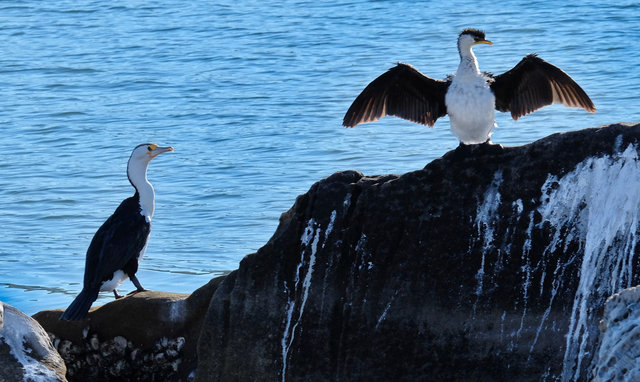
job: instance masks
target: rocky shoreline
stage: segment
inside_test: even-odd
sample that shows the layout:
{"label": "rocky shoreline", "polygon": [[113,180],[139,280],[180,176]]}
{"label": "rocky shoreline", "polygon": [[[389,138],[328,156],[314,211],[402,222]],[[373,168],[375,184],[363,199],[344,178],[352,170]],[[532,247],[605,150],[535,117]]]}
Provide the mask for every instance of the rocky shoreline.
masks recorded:
{"label": "rocky shoreline", "polygon": [[100,307],[92,308],[88,318],[82,321],[58,321],[63,310],[50,310],[37,313],[33,316],[49,333],[55,347],[67,365],[67,374],[70,381],[107,380],[160,380],[185,381],[193,377],[197,365],[196,348],[199,333],[210,299],[224,276],[213,279],[190,295],[150,291],[142,292],[119,299]]}
{"label": "rocky shoreline", "polygon": [[[190,295],[146,291],[92,309],[87,320],[79,322],[58,322],[62,310],[43,311],[33,316],[51,337],[43,340],[67,366],[48,378],[55,380],[105,380],[238,381],[465,380],[564,381],[640,377],[640,369],[635,360],[613,350],[637,348],[637,336],[626,335],[635,331],[640,295],[632,286],[640,284],[636,244],[639,239],[640,183],[640,124],[616,124],[555,135],[518,148],[486,145],[456,149],[427,165],[424,169],[405,174],[368,177],[352,170],[335,174],[313,185],[282,217],[274,235],[257,253],[246,256],[235,271],[213,280]],[[8,320],[5,304],[4,328],[0,319],[0,370],[12,370],[11,377],[0,373],[0,380],[12,380],[20,370],[13,354],[23,354],[5,339],[26,321]]]}

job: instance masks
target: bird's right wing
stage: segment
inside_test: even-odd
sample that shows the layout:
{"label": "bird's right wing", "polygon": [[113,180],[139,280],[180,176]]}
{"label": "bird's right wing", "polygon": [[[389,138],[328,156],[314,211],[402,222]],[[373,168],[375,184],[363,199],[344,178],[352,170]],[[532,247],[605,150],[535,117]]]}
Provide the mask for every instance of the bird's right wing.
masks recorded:
{"label": "bird's right wing", "polygon": [[399,62],[397,65],[378,77],[368,85],[354,101],[344,116],[343,123],[344,127],[354,127],[361,123],[375,121],[387,115],[395,116],[432,127],[437,119],[446,114],[445,97],[450,81],[445,81],[433,79],[424,75],[410,65]]}

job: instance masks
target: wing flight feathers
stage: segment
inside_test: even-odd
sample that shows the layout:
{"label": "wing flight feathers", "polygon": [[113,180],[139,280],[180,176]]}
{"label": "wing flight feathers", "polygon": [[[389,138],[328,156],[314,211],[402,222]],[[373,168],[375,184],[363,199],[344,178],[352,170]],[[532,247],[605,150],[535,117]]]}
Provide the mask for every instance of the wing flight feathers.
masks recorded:
{"label": "wing flight feathers", "polygon": [[596,110],[591,100],[581,87],[566,73],[559,68],[541,59],[535,55],[531,54],[526,56],[512,69],[495,77],[491,86],[496,98],[496,109],[505,112],[510,111],[514,120],[543,107],[555,103],[559,103],[569,107],[580,107],[593,114]]}
{"label": "wing flight feathers", "polygon": [[360,123],[373,122],[387,115],[395,116],[432,127],[437,119],[446,114],[445,95],[450,82],[433,79],[424,75],[409,64],[399,63],[371,82],[354,101],[344,116],[343,123],[344,127],[354,127]]}

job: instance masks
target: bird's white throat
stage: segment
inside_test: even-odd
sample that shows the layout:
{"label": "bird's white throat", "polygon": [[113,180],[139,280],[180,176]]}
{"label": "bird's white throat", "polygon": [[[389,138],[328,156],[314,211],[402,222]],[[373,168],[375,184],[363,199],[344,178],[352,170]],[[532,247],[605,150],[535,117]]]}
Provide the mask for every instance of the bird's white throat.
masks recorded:
{"label": "bird's white throat", "polygon": [[470,76],[476,77],[481,75],[479,69],[478,65],[477,60],[470,47],[464,47],[460,49],[460,63],[456,73],[456,77],[472,77]]}
{"label": "bird's white throat", "polygon": [[147,178],[147,169],[149,164],[149,160],[131,160],[128,165],[128,169],[127,171],[129,179],[132,184],[136,189],[139,195],[139,198],[141,213],[146,218],[147,222],[151,222],[154,213],[155,205],[155,195],[153,187]]}

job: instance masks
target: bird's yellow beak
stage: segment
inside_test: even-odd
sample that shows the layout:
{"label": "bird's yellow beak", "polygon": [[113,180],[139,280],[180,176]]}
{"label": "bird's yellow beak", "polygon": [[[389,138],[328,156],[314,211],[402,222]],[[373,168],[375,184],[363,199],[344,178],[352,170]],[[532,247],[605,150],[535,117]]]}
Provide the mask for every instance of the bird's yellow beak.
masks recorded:
{"label": "bird's yellow beak", "polygon": [[171,152],[174,151],[173,147],[155,147],[150,153],[151,157],[153,158],[159,155],[160,154],[167,152]]}
{"label": "bird's yellow beak", "polygon": [[493,45],[493,43],[491,41],[487,40],[480,40],[475,42],[474,41],[474,45],[479,44],[484,44]]}

